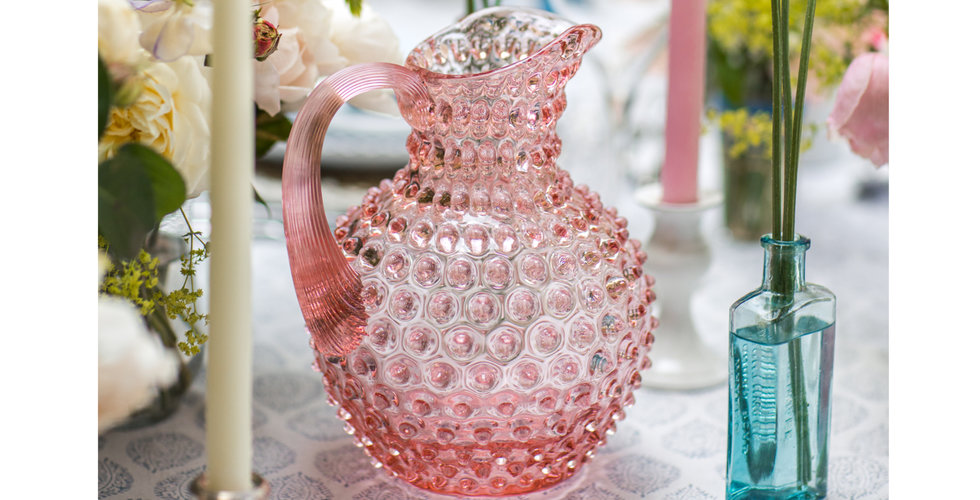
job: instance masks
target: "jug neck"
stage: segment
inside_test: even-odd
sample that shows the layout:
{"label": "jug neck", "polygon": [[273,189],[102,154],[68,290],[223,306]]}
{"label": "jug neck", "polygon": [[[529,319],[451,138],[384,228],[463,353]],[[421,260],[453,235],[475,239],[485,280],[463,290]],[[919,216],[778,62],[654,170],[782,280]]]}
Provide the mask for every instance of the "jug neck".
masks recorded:
{"label": "jug neck", "polygon": [[[556,161],[561,152],[561,142],[555,130],[555,119],[564,105],[564,97],[555,100],[557,106],[543,105],[546,110],[543,114],[540,107],[536,106],[529,112],[520,104],[507,111],[506,116],[499,120],[491,119],[487,125],[477,124],[486,129],[488,133],[458,134],[413,130],[407,141],[407,147],[410,157],[409,170],[421,185],[427,185],[444,180],[502,180],[549,184],[555,181],[558,169]],[[527,124],[529,115],[532,121],[537,120],[545,123]],[[540,118],[542,114],[551,115],[548,119]],[[457,108],[465,105],[456,102]]]}
{"label": "jug neck", "polygon": [[582,57],[602,36],[594,25],[577,25],[544,11],[498,7],[477,12],[424,41],[409,53],[405,66],[419,74],[432,100],[428,110],[402,110],[403,115],[424,115],[424,119],[412,121],[413,131],[408,140],[411,180],[425,186],[447,179],[502,179],[544,184],[555,182],[558,171],[555,162],[562,148],[556,132],[556,123],[566,107],[564,87],[580,66]]}
{"label": "jug neck", "polygon": [[772,238],[771,234],[767,234],[760,239],[765,252],[762,288],[780,295],[788,295],[802,290],[806,287],[805,274],[805,252],[810,248],[810,240],[798,234],[793,241],[779,241]]}

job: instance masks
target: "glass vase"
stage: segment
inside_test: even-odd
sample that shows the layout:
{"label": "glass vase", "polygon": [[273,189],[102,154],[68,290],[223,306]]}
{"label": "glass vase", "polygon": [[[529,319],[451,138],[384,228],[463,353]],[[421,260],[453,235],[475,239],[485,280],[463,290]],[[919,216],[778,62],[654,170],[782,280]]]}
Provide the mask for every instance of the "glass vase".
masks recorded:
{"label": "glass vase", "polygon": [[[148,326],[160,339],[165,349],[172,352],[179,359],[178,376],[171,385],[158,388],[155,398],[145,406],[135,411],[114,429],[133,430],[153,425],[167,419],[179,409],[181,402],[203,365],[204,352],[189,356],[182,353],[176,345],[189,325],[179,318],[171,320],[160,309],[148,319]],[[159,259],[158,270],[163,292],[167,293],[182,286],[183,278],[180,272],[180,258],[188,252],[188,248],[182,237],[172,234],[160,232],[153,235],[148,243],[147,250],[154,257]],[[198,264],[197,273],[199,282],[206,280],[208,275],[206,264]],[[207,301],[206,297],[198,300],[199,310],[206,311]],[[206,325],[200,325],[193,328],[206,329]]]}
{"label": "glass vase", "polygon": [[836,298],[827,288],[805,282],[805,254],[811,240],[798,235],[794,241],[778,241],[767,235],[762,238],[765,258],[762,286],[736,301],[730,309],[729,400],[727,477],[726,499],[820,499],[827,495],[827,459],[835,329]]}
{"label": "glass vase", "polygon": [[772,168],[767,146],[762,145],[750,146],[744,151],[731,155],[733,139],[730,134],[722,132],[723,158],[724,222],[734,239],[746,241],[753,241],[765,234],[768,228],[772,228]]}

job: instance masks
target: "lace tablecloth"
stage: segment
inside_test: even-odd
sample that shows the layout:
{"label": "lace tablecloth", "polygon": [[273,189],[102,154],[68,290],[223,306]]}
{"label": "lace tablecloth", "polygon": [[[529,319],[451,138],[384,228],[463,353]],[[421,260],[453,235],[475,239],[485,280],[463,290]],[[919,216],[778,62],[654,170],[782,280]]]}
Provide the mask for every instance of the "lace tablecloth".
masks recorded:
{"label": "lace tablecloth", "polygon": [[[839,298],[836,357],[833,392],[829,498],[874,500],[888,498],[888,272],[887,195],[861,200],[857,193],[860,178],[872,170],[866,165],[836,162],[802,170],[797,227],[814,241],[807,263],[807,278],[833,290]],[[254,469],[271,483],[272,498],[285,500],[328,499],[385,500],[446,498],[407,485],[372,467],[362,450],[354,446],[327,402],[317,373],[311,368],[312,356],[291,281],[285,247],[274,221],[258,220],[253,251],[254,349]],[[681,500],[724,498],[727,390],[725,386],[689,392],[671,392],[642,388],[618,431],[579,475],[549,490],[516,498],[582,500],[658,499]],[[98,478],[100,499],[190,499],[189,484],[205,467],[204,403],[205,367],[176,414],[160,424],[135,430],[116,430],[99,437]],[[758,243],[732,242],[721,229],[720,214],[714,214],[703,224],[714,256],[703,287],[692,300],[697,322],[707,343],[720,350],[726,349],[728,307],[737,297],[755,287],[761,279],[762,251]],[[649,214],[624,200],[620,212],[629,216],[635,237],[650,233]]]}

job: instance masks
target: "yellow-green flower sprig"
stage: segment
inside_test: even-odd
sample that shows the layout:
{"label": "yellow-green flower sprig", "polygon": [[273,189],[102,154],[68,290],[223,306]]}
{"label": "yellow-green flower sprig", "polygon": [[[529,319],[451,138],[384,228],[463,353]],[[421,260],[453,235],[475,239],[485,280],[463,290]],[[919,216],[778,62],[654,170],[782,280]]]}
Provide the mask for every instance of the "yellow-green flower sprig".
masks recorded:
{"label": "yellow-green flower sprig", "polygon": [[[116,263],[109,261],[104,278],[100,287],[100,292],[110,295],[118,296],[129,300],[138,308],[143,316],[148,316],[153,312],[157,304],[158,297],[163,295],[157,288],[159,283],[158,272],[159,259],[149,255],[145,250],[141,250],[137,257],[131,260],[126,260]],[[106,249],[100,240],[100,247]]]}
{"label": "yellow-green flower sprig", "polygon": [[[170,327],[159,322],[157,317],[161,312],[172,320],[180,318],[190,327],[184,333],[184,340],[176,342],[176,347],[187,356],[200,353],[200,348],[208,339],[208,335],[198,330],[199,326],[208,324],[208,314],[199,314],[196,301],[202,297],[203,291],[195,286],[196,267],[210,256],[209,244],[202,240],[199,232],[191,231],[182,236],[189,246],[189,251],[180,257],[180,271],[184,278],[183,286],[165,294],[159,287],[159,259],[142,249],[134,259],[108,263],[105,275],[99,289],[100,293],[122,297],[132,302],[149,323],[165,329]],[[107,250],[107,242],[100,236],[98,245],[102,250]],[[157,331],[168,345],[167,332]],[[195,249],[195,241],[201,246]]]}
{"label": "yellow-green flower sprig", "polygon": [[[772,137],[771,133],[772,117],[770,113],[763,111],[751,112],[745,108],[721,111],[710,108],[705,111],[708,122],[715,123],[730,141],[725,152],[731,158],[737,158],[745,154],[751,149],[767,158],[771,158]],[[806,151],[812,144],[813,136],[818,129],[818,125],[810,122],[807,126],[801,145],[801,150]]]}
{"label": "yellow-green flower sprig", "polygon": [[[720,49],[730,66],[751,71],[771,69],[773,53],[771,4],[769,0],[709,0],[707,7],[707,30],[709,37]],[[867,0],[821,0],[819,12],[815,16],[817,26],[827,31],[826,36],[848,43],[857,36],[857,31],[870,12]],[[813,58],[810,63],[818,87],[831,86],[839,82],[852,56],[847,48],[839,47],[835,50],[829,46],[814,47]],[[796,23],[789,26],[787,51],[797,54],[801,48],[803,36],[801,24]],[[789,18],[800,19],[805,15],[807,0],[789,0]]]}
{"label": "yellow-green flower sprig", "polygon": [[[194,326],[201,322],[206,325],[209,319],[207,314],[200,314],[197,310],[197,301],[203,294],[203,290],[194,287],[194,278],[196,274],[195,266],[209,257],[210,253],[210,245],[202,240],[199,232],[189,232],[183,236],[190,248],[189,252],[181,257],[181,273],[184,277],[184,285],[179,289],[171,292],[172,302],[168,299],[167,315],[173,319],[179,314],[190,327],[185,333],[185,341],[178,342],[178,348],[187,355],[200,353],[200,347],[207,341],[208,335],[198,331]],[[194,248],[194,241],[199,241],[204,248]]]}
{"label": "yellow-green flower sprig", "polygon": [[[772,26],[771,4],[769,0],[710,0],[707,9],[709,35],[714,39],[728,52],[734,54],[744,50],[753,55],[765,54],[767,58],[772,58],[773,50],[771,43]],[[868,13],[866,0],[825,0],[820,2],[820,9],[814,18],[824,27],[850,27]],[[799,18],[805,14],[806,0],[791,0],[789,14],[791,18]],[[790,25],[790,31],[796,33],[790,37],[790,50],[798,49],[801,44],[802,24]]]}

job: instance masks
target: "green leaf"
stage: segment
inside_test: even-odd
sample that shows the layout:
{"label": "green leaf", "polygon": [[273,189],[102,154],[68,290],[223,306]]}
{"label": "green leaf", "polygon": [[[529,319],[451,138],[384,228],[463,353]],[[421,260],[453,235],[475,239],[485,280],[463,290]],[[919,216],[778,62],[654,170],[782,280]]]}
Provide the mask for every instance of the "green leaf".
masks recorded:
{"label": "green leaf", "polygon": [[282,113],[272,116],[262,110],[256,109],[255,152],[256,159],[263,157],[278,141],[287,141],[291,128],[292,124]]}
{"label": "green leaf", "polygon": [[143,245],[146,236],[159,222],[163,216],[178,209],[185,200],[185,187],[182,177],[167,160],[154,151],[142,145],[130,143],[119,149],[114,157],[101,163],[99,167],[99,215],[99,233],[109,241],[110,253],[121,258],[134,258]]}
{"label": "green leaf", "polygon": [[359,17],[361,13],[362,7],[362,0],[347,0],[348,6],[349,4],[350,11],[353,15]]}
{"label": "green leaf", "polygon": [[147,233],[155,227],[155,210],[152,185],[146,172],[138,165],[114,158],[99,164],[98,228],[100,233],[109,243],[109,252],[120,259],[130,259],[136,256],[143,244]]}
{"label": "green leaf", "polygon": [[166,215],[179,209],[186,199],[186,187],[182,176],[171,164],[168,160],[155,151],[141,144],[131,143],[123,146],[117,153],[115,158],[142,166],[152,185],[155,205],[155,213],[157,222]]}
{"label": "green leaf", "polygon": [[99,56],[98,65],[98,115],[99,137],[101,137],[108,123],[109,112],[114,99],[114,90],[112,80],[104,63]]}

